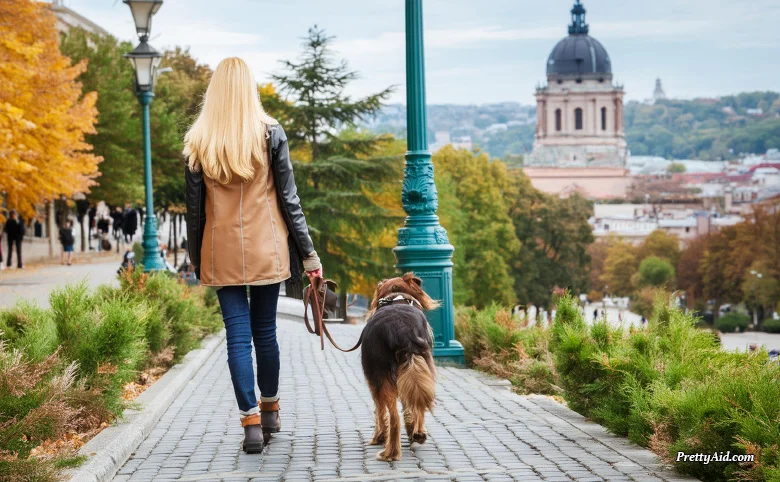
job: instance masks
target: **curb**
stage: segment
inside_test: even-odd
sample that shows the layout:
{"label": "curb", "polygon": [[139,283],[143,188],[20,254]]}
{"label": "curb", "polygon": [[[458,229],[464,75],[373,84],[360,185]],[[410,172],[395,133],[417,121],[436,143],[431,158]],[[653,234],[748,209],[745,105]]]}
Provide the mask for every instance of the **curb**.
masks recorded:
{"label": "curb", "polygon": [[166,373],[135,400],[138,409],[131,408],[124,411],[118,423],[103,430],[80,449],[78,455],[83,455],[88,458],[80,467],[65,472],[65,480],[75,482],[105,482],[110,480],[149,434],[164,413],[195,374],[224,341],[225,333],[224,329],[219,333],[205,337],[202,341],[202,347],[191,351],[185,356],[182,362],[170,368]]}

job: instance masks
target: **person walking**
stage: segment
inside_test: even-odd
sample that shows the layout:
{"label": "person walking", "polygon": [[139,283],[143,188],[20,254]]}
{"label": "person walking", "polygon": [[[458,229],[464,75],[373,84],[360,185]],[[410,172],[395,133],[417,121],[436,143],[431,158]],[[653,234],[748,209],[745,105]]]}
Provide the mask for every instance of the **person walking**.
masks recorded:
{"label": "person walking", "polygon": [[129,206],[128,205],[125,209],[123,216],[123,223],[122,227],[126,244],[132,241],[135,235],[136,231],[138,227],[138,213]]}
{"label": "person walking", "polygon": [[65,224],[59,231],[59,239],[63,248],[61,259],[61,264],[66,265],[72,265],[72,258],[74,250],[75,239],[73,233],[73,222],[69,220]]}
{"label": "person walking", "polygon": [[[197,277],[203,285],[216,287],[226,332],[229,369],[244,432],[243,450],[249,453],[259,453],[272,434],[280,430],[279,405],[279,384],[280,356],[276,333],[276,315],[280,283],[290,278],[300,280],[304,269],[310,280],[323,276],[320,260],[315,251],[297,192],[286,134],[280,124],[264,112],[257,91],[257,85],[247,64],[239,58],[226,58],[216,67],[204,97],[201,112],[185,136],[184,144],[188,253]],[[251,352],[253,341],[257,360],[257,383],[261,397],[258,406]]]}
{"label": "person walking", "polygon": [[22,253],[22,243],[25,233],[25,227],[23,222],[16,211],[11,211],[9,218],[6,222],[4,230],[7,236],[8,249],[7,258],[7,265],[9,268],[12,264],[13,250],[14,245],[16,247],[17,259],[17,268],[23,268]]}

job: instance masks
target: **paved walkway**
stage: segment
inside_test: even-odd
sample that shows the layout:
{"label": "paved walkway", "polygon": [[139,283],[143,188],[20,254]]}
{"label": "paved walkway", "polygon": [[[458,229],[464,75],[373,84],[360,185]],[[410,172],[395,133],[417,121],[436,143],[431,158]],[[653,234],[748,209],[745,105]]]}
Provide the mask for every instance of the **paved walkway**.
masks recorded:
{"label": "paved walkway", "polygon": [[[325,352],[319,351],[318,338],[308,334],[299,322],[280,320],[278,333],[282,352],[281,397],[282,432],[275,436],[262,454],[246,455],[240,449],[242,434],[226,361],[224,342],[176,399],[149,436],[114,478],[115,482],[136,481],[383,481],[388,480],[463,481],[674,481],[687,480],[659,466],[654,455],[604,431],[600,426],[585,421],[581,416],[544,397],[522,397],[492,385],[496,382],[472,370],[440,368],[436,412],[427,418],[428,444],[411,446],[402,438],[403,460],[390,464],[374,459],[379,447],[366,445],[373,433],[372,405],[356,353],[344,354],[327,347]],[[360,326],[333,326],[333,334],[347,345],[357,339]]]}
{"label": "paved walkway", "polygon": [[85,279],[88,285],[93,288],[103,284],[113,284],[118,283],[116,273],[121,263],[121,256],[112,254],[91,254],[85,255],[79,254],[75,264],[68,266],[57,264],[40,264],[28,266],[23,269],[7,269],[0,272],[0,308],[10,307],[20,298],[36,301],[43,306],[48,306],[49,293],[54,289],[70,283],[78,283]]}

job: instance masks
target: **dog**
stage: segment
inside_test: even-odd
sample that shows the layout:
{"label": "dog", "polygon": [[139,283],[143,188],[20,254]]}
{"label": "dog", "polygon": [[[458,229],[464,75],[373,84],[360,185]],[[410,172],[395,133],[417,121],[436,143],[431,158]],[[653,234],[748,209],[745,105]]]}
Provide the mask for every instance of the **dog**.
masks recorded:
{"label": "dog", "polygon": [[436,373],[432,355],[433,334],[424,312],[438,307],[438,303],[430,298],[422,289],[422,280],[410,272],[400,277],[384,280],[378,284],[370,307],[368,322],[363,331],[362,354],[362,367],[375,404],[375,430],[370,445],[384,445],[384,449],[376,454],[377,459],[383,461],[396,461],[401,459],[400,422],[396,401],[400,398],[402,404],[405,427],[409,443],[425,443],[427,436],[424,421],[426,411],[433,411]]}

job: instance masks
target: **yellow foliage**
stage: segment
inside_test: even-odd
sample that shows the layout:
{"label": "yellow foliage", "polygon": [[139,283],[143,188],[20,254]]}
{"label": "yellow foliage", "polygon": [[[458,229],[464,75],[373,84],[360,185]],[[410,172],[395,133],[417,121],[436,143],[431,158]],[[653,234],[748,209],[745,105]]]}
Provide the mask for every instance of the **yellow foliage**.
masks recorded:
{"label": "yellow foliage", "polygon": [[83,62],[75,65],[59,51],[55,16],[44,4],[30,0],[1,0],[0,5],[0,24],[4,27],[0,38],[0,162],[0,190],[4,191],[8,207],[17,210],[25,217],[33,215],[37,203],[64,195],[69,197],[78,192],[86,192],[97,175],[97,165],[103,159],[89,153],[91,146],[85,142],[84,135],[94,133],[97,113],[95,107],[96,93],[88,93],[82,97],[81,85],[74,80],[87,68]]}

